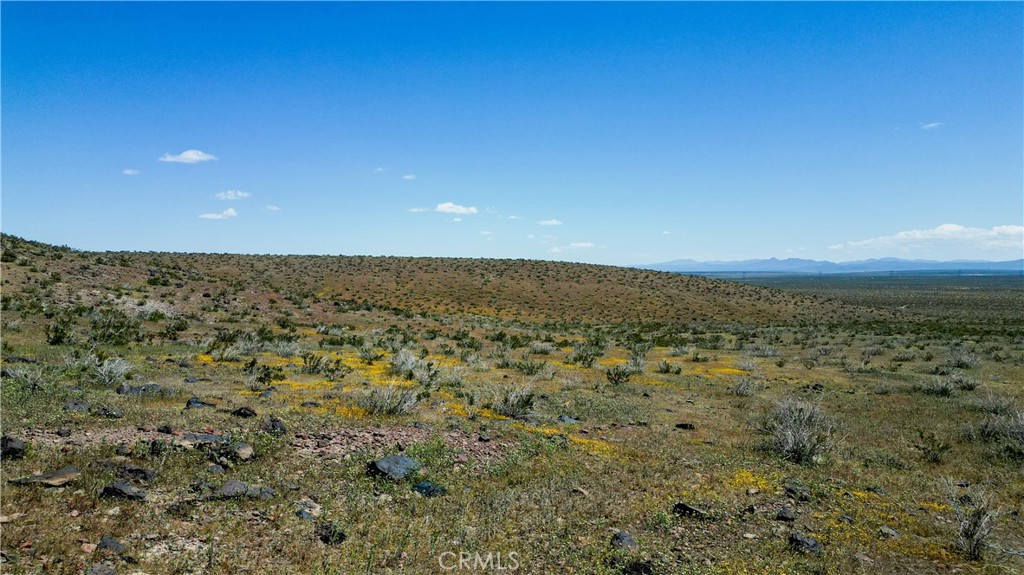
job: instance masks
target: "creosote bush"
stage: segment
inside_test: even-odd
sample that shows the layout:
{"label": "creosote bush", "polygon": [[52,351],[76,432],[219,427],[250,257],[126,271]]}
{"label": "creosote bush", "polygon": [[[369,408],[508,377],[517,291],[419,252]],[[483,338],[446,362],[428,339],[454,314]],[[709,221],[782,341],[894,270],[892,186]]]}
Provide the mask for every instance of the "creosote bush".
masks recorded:
{"label": "creosote bush", "polygon": [[755,422],[755,429],[768,437],[766,447],[785,459],[798,463],[809,463],[818,461],[835,446],[835,423],[831,418],[822,413],[818,405],[796,398],[787,398],[778,403],[775,408],[763,415],[759,421]]}
{"label": "creosote bush", "polygon": [[534,394],[530,385],[509,385],[499,387],[495,393],[496,397],[491,406],[491,409],[502,415],[513,418],[524,418],[530,413],[534,405]]}
{"label": "creosote bush", "polygon": [[972,488],[962,495],[954,483],[947,479],[946,483],[949,502],[954,511],[957,524],[957,530],[954,536],[954,547],[967,558],[974,561],[982,559],[986,551],[990,546],[988,539],[994,529],[1001,512],[996,506],[993,497],[982,488]]}
{"label": "creosote bush", "polygon": [[398,415],[411,412],[418,403],[418,397],[416,391],[398,386],[374,387],[367,395],[360,399],[359,405],[372,414],[381,415]]}

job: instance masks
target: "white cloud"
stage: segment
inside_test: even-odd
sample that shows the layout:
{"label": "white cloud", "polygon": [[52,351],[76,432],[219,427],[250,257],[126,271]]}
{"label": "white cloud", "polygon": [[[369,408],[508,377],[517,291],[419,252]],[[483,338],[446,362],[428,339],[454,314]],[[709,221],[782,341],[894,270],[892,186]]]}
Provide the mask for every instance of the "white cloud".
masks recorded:
{"label": "white cloud", "polygon": [[454,222],[461,222],[462,220],[462,218],[458,217],[456,217],[451,220]]}
{"label": "white cloud", "polygon": [[507,218],[510,220],[517,220],[521,219],[520,216],[514,215],[509,215]]}
{"label": "white cloud", "polygon": [[930,130],[939,128],[945,124],[942,122],[932,122],[928,123],[924,123],[920,124],[921,129]]}
{"label": "white cloud", "polygon": [[535,237],[535,235],[533,234],[528,234],[527,237],[527,239],[534,239]]}
{"label": "white cloud", "polygon": [[127,168],[123,170],[122,169],[122,174],[131,176],[140,174],[141,173],[139,170],[131,168]]}
{"label": "white cloud", "polygon": [[419,207],[414,207],[409,210],[410,212],[415,213],[419,213],[433,211],[429,208]]}
{"label": "white cloud", "polygon": [[265,209],[269,211],[279,211],[282,209],[281,208],[275,205],[269,205],[265,206]]}
{"label": "white cloud", "polygon": [[402,176],[403,181],[404,180],[415,180],[417,175],[413,174],[407,174]]}
{"label": "white cloud", "polygon": [[562,249],[560,247],[556,246],[555,247],[549,248],[546,252],[553,253],[561,253]]}
{"label": "white cloud", "polygon": [[931,229],[902,231],[895,234],[831,245],[827,248],[833,250],[886,248],[919,248],[937,246],[955,246],[986,250],[1007,250],[1024,248],[1024,226],[1016,225],[1005,225],[988,228],[973,228],[955,224],[943,224]]}
{"label": "white cloud", "polygon": [[209,161],[218,159],[217,157],[195,149],[189,149],[177,155],[173,155],[166,153],[158,159],[159,161],[166,162],[186,163],[191,164]]}
{"label": "white cloud", "polygon": [[587,249],[595,247],[595,244],[591,242],[574,242],[569,244],[569,248],[583,249]]}
{"label": "white cloud", "polygon": [[562,225],[563,223],[562,221],[555,219],[550,219],[546,220],[542,220],[537,222],[539,225],[548,226],[553,226]]}
{"label": "white cloud", "polygon": [[372,171],[375,173],[382,173],[388,170],[384,167],[377,167]]}
{"label": "white cloud", "polygon": [[481,231],[480,234],[482,235],[489,236],[494,234],[492,233],[494,232],[485,230],[486,231]]}
{"label": "white cloud", "polygon": [[237,212],[232,208],[229,208],[220,213],[210,213],[202,214],[197,217],[207,219],[225,219],[232,218],[237,216]]}
{"label": "white cloud", "polygon": [[665,230],[666,231],[662,231],[662,235],[671,235],[672,233],[671,231]]}
{"label": "white cloud", "polygon": [[458,205],[452,202],[445,202],[437,205],[434,211],[442,213],[463,214],[477,214],[479,210],[475,207]]}
{"label": "white cloud", "polygon": [[215,198],[223,200],[234,200],[243,199],[251,196],[251,194],[247,192],[239,190],[227,190],[229,191],[222,192],[215,194]]}

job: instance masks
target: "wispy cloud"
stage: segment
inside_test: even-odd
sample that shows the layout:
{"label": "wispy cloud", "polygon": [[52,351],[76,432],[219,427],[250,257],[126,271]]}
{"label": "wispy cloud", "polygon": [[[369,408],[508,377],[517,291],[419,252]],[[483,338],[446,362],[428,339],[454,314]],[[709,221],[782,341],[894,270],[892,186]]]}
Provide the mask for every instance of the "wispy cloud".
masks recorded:
{"label": "wispy cloud", "polygon": [[662,230],[662,235],[671,235],[672,233],[671,231],[665,230],[663,232]]}
{"label": "wispy cloud", "polygon": [[409,210],[410,212],[415,213],[419,213],[433,211],[429,208],[421,207],[414,207]]}
{"label": "wispy cloud", "polygon": [[569,244],[569,248],[582,249],[587,249],[595,247],[595,244],[591,242],[574,242]]}
{"label": "wispy cloud", "polygon": [[239,190],[229,190],[215,194],[215,198],[222,200],[237,200],[246,198],[251,196],[251,194],[247,192]]}
{"label": "wispy cloud", "polygon": [[434,211],[442,213],[460,214],[464,215],[469,214],[477,214],[478,210],[476,207],[459,205],[452,202],[445,202],[437,205]]}
{"label": "wispy cloud", "polygon": [[139,170],[131,168],[127,168],[123,170],[122,169],[122,174],[130,176],[137,175],[141,173]]}
{"label": "wispy cloud", "polygon": [[269,205],[265,206],[265,209],[269,211],[279,211],[282,209],[281,208],[275,205]]}
{"label": "wispy cloud", "polygon": [[562,221],[555,219],[550,219],[546,220],[542,220],[537,222],[539,225],[548,226],[553,226],[562,225],[563,223]]}
{"label": "wispy cloud", "polygon": [[954,245],[984,250],[1024,249],[1024,226],[1016,225],[1003,225],[990,228],[974,228],[956,224],[943,224],[931,229],[902,231],[895,234],[827,246],[832,250],[887,248],[918,248],[939,245]]}
{"label": "wispy cloud", "polygon": [[929,123],[924,123],[920,124],[920,129],[930,130],[940,128],[945,124],[942,122],[931,122]]}
{"label": "wispy cloud", "polygon": [[461,222],[462,220],[462,218],[460,217],[456,217],[451,220],[454,222]]}
{"label": "wispy cloud", "polygon": [[166,153],[158,159],[160,161],[165,162],[186,163],[191,164],[209,161],[219,159],[215,156],[195,149],[188,149],[177,155]]}
{"label": "wispy cloud", "polygon": [[407,174],[402,176],[403,181],[404,180],[415,180],[417,175],[413,174]]}
{"label": "wispy cloud", "polygon": [[237,216],[237,212],[232,208],[229,208],[219,213],[208,213],[199,215],[198,217],[204,219],[227,219],[232,218]]}
{"label": "wispy cloud", "polygon": [[373,172],[376,173],[382,173],[387,171],[389,169],[388,168],[377,166],[379,167],[374,168]]}

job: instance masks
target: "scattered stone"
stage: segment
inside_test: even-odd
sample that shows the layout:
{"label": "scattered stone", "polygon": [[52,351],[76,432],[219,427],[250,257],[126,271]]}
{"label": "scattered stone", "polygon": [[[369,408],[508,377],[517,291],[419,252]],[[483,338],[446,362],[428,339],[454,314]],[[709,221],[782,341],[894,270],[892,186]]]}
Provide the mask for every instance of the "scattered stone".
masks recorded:
{"label": "scattered stone", "polygon": [[215,498],[224,499],[231,499],[244,497],[265,500],[271,499],[276,493],[273,489],[265,486],[250,485],[238,480],[228,480],[214,495]]}
{"label": "scattered stone", "polygon": [[255,453],[251,445],[246,442],[241,442],[232,446],[230,455],[234,459],[241,461],[249,461],[254,457]]}
{"label": "scattered stone", "polygon": [[182,437],[183,440],[196,446],[205,445],[210,445],[223,442],[225,438],[221,435],[204,433],[185,433]]}
{"label": "scattered stone", "polygon": [[184,380],[185,383],[195,383],[199,381],[199,379],[195,377],[185,377]]}
{"label": "scattered stone", "polygon": [[423,481],[416,484],[412,487],[412,490],[428,498],[436,497],[445,495],[447,493],[447,489],[430,481]]}
{"label": "scattered stone", "polygon": [[695,424],[686,422],[676,423],[675,427],[676,429],[685,430],[696,430]]}
{"label": "scattered stone", "polygon": [[58,487],[66,484],[76,479],[80,476],[80,469],[74,466],[67,466],[54,471],[42,474],[34,475],[12,480],[10,482],[17,485],[39,484],[50,487]]}
{"label": "scattered stone", "polygon": [[305,521],[310,521],[319,517],[322,510],[321,506],[309,498],[304,498],[298,502],[299,509],[295,512],[296,516]]}
{"label": "scattered stone", "polygon": [[483,434],[479,434],[477,438],[479,442],[490,442],[491,439],[489,435]]}
{"label": "scattered stone", "polygon": [[192,397],[186,401],[185,410],[193,409],[212,408],[216,407],[215,404],[204,401],[197,397]]}
{"label": "scattered stone", "polygon": [[97,545],[92,543],[83,543],[80,547],[81,551],[87,554],[91,554],[95,552],[97,548]]}
{"label": "scattered stone", "polygon": [[116,575],[116,570],[112,567],[106,564],[98,563],[92,565],[86,570],[85,575]]}
{"label": "scattered stone", "polygon": [[268,390],[261,392],[258,397],[261,399],[267,399],[272,398],[275,394],[276,396],[276,391],[272,390]]}
{"label": "scattered stone", "polygon": [[779,521],[790,522],[795,521],[797,517],[793,508],[786,506],[788,507],[782,507],[778,512],[775,519]]}
{"label": "scattered stone", "polygon": [[231,411],[231,415],[236,417],[247,418],[255,417],[257,414],[254,410],[248,407],[241,407]]}
{"label": "scattered stone", "polygon": [[887,525],[882,524],[884,525],[879,529],[879,533],[882,537],[887,539],[899,536],[899,532],[892,528]]}
{"label": "scattered stone", "polygon": [[260,426],[263,431],[272,435],[282,435],[287,432],[287,428],[282,420],[274,416],[267,417]]}
{"label": "scattered stone", "polygon": [[756,495],[760,493],[760,490],[756,488],[747,488],[745,492],[747,496],[752,496]]}
{"label": "scattered stone", "polygon": [[117,554],[121,554],[125,552],[127,548],[115,537],[108,535],[104,535],[100,540],[97,548],[111,551]]}
{"label": "scattered stone", "polygon": [[320,521],[315,528],[315,535],[324,543],[330,545],[340,544],[346,540],[347,536],[338,524],[334,522],[326,521]]}
{"label": "scattered stone", "polygon": [[71,436],[72,434],[72,430],[68,428],[64,427],[66,428],[60,428],[56,433],[59,437],[66,438]]}
{"label": "scattered stone", "polygon": [[805,553],[820,554],[822,550],[820,543],[814,538],[799,532],[794,532],[789,535],[788,540],[789,546],[796,551]]}
{"label": "scattered stone", "polygon": [[155,470],[145,468],[132,464],[125,464],[118,469],[117,476],[123,479],[131,481],[138,481],[149,482],[156,478],[157,474]]}
{"label": "scattered stone", "polygon": [[411,458],[403,455],[390,455],[376,461],[370,462],[368,467],[371,474],[383,475],[393,480],[400,480],[406,477],[410,473],[420,468],[420,464]]}
{"label": "scattered stone", "polygon": [[680,516],[687,517],[691,517],[700,519],[704,519],[708,516],[707,512],[703,510],[683,502],[677,502],[673,508],[673,513]]}
{"label": "scattered stone", "polygon": [[26,444],[22,440],[15,437],[4,435],[0,440],[0,459],[8,460],[17,459],[21,459],[25,456],[26,450]]}
{"label": "scattered stone", "polygon": [[863,564],[871,564],[875,561],[872,558],[864,553],[858,553],[853,556],[857,561]]}
{"label": "scattered stone", "polygon": [[124,417],[123,412],[106,406],[102,406],[97,408],[94,414],[99,417],[103,417],[113,419],[119,419]]}
{"label": "scattered stone", "polygon": [[66,403],[64,409],[69,412],[76,413],[86,413],[90,410],[90,405],[82,400],[77,399],[73,399]]}
{"label": "scattered stone", "polygon": [[164,434],[173,434],[173,428],[169,425],[162,425],[157,428],[157,432]]}
{"label": "scattered stone", "polygon": [[576,419],[565,415],[561,415],[557,418],[559,422],[567,424],[575,424],[580,421]]}
{"label": "scattered stone", "polygon": [[619,531],[612,536],[610,543],[613,547],[623,549],[634,549],[638,547],[638,545],[632,535],[624,531]]}
{"label": "scattered stone", "polygon": [[854,519],[851,515],[843,515],[839,516],[838,521],[849,524],[853,524],[854,523]]}
{"label": "scattered stone", "polygon": [[758,536],[754,533],[744,533],[742,537],[749,540],[753,540],[758,538]]}
{"label": "scattered stone", "polygon": [[207,467],[207,472],[215,474],[224,474],[226,471],[224,467],[218,464],[212,464]]}
{"label": "scattered stone", "polygon": [[101,497],[119,499],[123,499],[139,501],[144,501],[146,498],[146,492],[125,481],[117,481],[112,484],[105,487],[101,493]]}
{"label": "scattered stone", "polygon": [[122,395],[137,396],[152,395],[156,395],[160,394],[164,391],[162,387],[154,382],[150,382],[142,385],[135,386],[125,383],[121,383],[116,389],[116,393]]}
{"label": "scattered stone", "polygon": [[583,496],[584,497],[589,497],[589,492],[585,489],[581,487],[575,487],[572,489],[572,493]]}
{"label": "scattered stone", "polygon": [[654,575],[655,573],[654,566],[652,562],[648,560],[637,560],[629,563],[623,568],[622,573],[624,575]]}
{"label": "scattered stone", "polygon": [[315,401],[307,401],[300,404],[300,407],[304,407],[311,408],[320,407],[320,403]]}
{"label": "scattered stone", "polygon": [[786,485],[784,488],[786,494],[796,500],[804,502],[809,501],[810,497],[810,491],[807,487],[792,485]]}

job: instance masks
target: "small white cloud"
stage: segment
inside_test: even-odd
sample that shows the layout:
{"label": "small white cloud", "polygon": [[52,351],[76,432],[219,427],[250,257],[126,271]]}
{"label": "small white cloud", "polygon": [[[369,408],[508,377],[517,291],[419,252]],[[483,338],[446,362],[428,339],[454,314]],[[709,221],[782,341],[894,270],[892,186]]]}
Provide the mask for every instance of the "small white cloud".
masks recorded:
{"label": "small white cloud", "polygon": [[417,175],[413,174],[407,174],[402,176],[403,181],[404,180],[415,180]]}
{"label": "small white cloud", "polygon": [[528,234],[527,237],[527,239],[534,239],[535,237],[535,235],[533,234]]}
{"label": "small white cloud", "polygon": [[493,235],[493,232],[484,230],[486,231],[481,231],[480,234],[483,235],[488,236]]}
{"label": "small white cloud", "polygon": [[542,220],[537,222],[539,225],[548,226],[553,226],[562,225],[563,223],[562,221],[555,219],[550,219],[546,220]]}
{"label": "small white cloud", "polygon": [[177,155],[173,155],[166,153],[158,159],[160,161],[165,162],[186,163],[191,164],[209,161],[218,159],[217,157],[195,149],[189,149]]}
{"label": "small white cloud", "polygon": [[521,217],[516,215],[509,215],[507,218],[510,220],[517,220],[521,219]]}
{"label": "small white cloud", "polygon": [[410,212],[415,213],[419,213],[433,211],[429,208],[419,207],[414,207],[409,210]]}
{"label": "small white cloud", "polygon": [[225,219],[232,218],[237,216],[237,212],[232,208],[229,208],[220,213],[208,213],[199,215],[198,217],[204,219]]}
{"label": "small white cloud", "polygon": [[382,173],[388,170],[386,169],[388,168],[381,167],[377,167],[372,171],[375,173]]}
{"label": "small white cloud", "polygon": [[460,214],[464,215],[469,214],[477,214],[479,210],[475,207],[458,205],[452,202],[443,202],[445,203],[438,204],[435,209],[436,212],[445,213]]}
{"label": "small white cloud", "polygon": [[547,252],[552,253],[561,253],[562,249],[558,246],[554,246],[554,247],[548,249]]}
{"label": "small white cloud", "polygon": [[670,235],[673,233],[670,231],[664,230],[666,231],[662,231],[662,235]]}
{"label": "small white cloud", "polygon": [[929,130],[936,129],[943,126],[945,124],[942,122],[931,122],[929,123],[924,123],[920,124],[921,129]]}
{"label": "small white cloud", "polygon": [[247,192],[239,190],[227,190],[229,191],[222,192],[215,194],[215,198],[222,200],[236,200],[243,199],[251,196],[251,194]]}
{"label": "small white cloud", "polygon": [[141,172],[136,169],[128,168],[123,170],[122,169],[122,174],[131,176],[140,174]]}
{"label": "small white cloud", "polygon": [[265,209],[269,211],[279,211],[282,209],[281,208],[275,205],[269,205],[265,206]]}
{"label": "small white cloud", "polygon": [[451,220],[454,222],[461,222],[462,220],[462,218],[458,217],[456,217]]}
{"label": "small white cloud", "polygon": [[583,249],[587,249],[595,247],[595,244],[591,242],[574,242],[569,244],[569,248]]}

